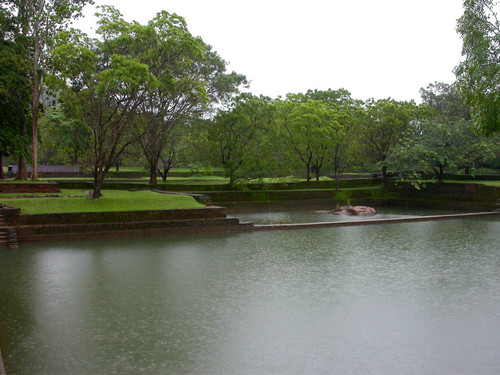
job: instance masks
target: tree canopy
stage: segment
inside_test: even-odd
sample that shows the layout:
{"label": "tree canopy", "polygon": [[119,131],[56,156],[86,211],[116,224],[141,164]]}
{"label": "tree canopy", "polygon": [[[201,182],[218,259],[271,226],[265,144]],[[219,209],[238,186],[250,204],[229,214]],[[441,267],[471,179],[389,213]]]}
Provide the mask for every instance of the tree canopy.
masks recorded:
{"label": "tree canopy", "polygon": [[[2,156],[16,156],[25,155],[27,150],[28,139],[22,135],[22,129],[29,120],[29,106],[30,96],[28,71],[28,52],[23,44],[15,42],[19,37],[19,31],[14,16],[2,8],[0,11],[0,64],[0,169]],[[3,170],[0,170],[0,177],[3,177]]]}
{"label": "tree canopy", "polygon": [[388,166],[386,160],[389,153],[398,143],[402,138],[410,122],[416,118],[418,114],[418,108],[414,102],[400,102],[390,99],[375,100],[371,99],[366,102],[366,110],[364,119],[362,123],[360,131],[363,142],[366,155],[381,166],[384,180],[387,178],[387,170]]}
{"label": "tree canopy", "polygon": [[[347,89],[310,90],[273,99],[242,92],[247,81],[245,76],[228,70],[228,63],[201,38],[191,34],[184,19],[178,15],[162,11],[145,24],[126,21],[118,10],[109,6],[99,7],[97,38],[91,38],[79,31],[67,29],[69,22],[80,15],[83,7],[92,0],[5,0],[0,9],[0,156],[19,157],[21,170],[28,143],[32,143],[33,178],[37,177],[38,139],[42,148],[40,155],[43,162],[78,163],[92,168],[95,183],[93,197],[99,197],[102,184],[109,169],[125,161],[143,165],[150,170],[150,184],[156,184],[158,171],[165,179],[173,164],[195,169],[221,167],[232,184],[239,180],[281,176],[287,174],[305,174],[306,180],[334,175],[337,181],[345,169],[367,172],[379,167],[385,180],[389,169],[409,174],[433,171],[440,180],[445,170],[463,168],[468,172],[481,165],[496,166],[490,155],[499,153],[497,144],[487,141],[477,130],[492,134],[499,129],[499,28],[495,0],[464,0],[464,16],[459,20],[458,29],[464,41],[464,61],[456,68],[457,82],[450,84],[435,82],[421,89],[422,106],[410,101],[383,99],[355,100]],[[33,130],[30,137],[25,136],[27,126],[31,121]]]}
{"label": "tree canopy", "polygon": [[334,149],[341,140],[344,134],[344,129],[338,120],[338,113],[323,102],[311,99],[303,100],[302,96],[289,96],[286,101],[278,102],[278,120],[280,124],[285,142],[304,166],[306,170],[306,179],[309,184],[311,177],[313,171],[318,181],[322,170],[334,153]]}
{"label": "tree canopy", "polygon": [[472,107],[476,115],[479,126],[486,133],[500,132],[500,21],[497,14],[499,3],[494,0],[463,0],[464,14],[458,21],[457,30],[461,36],[463,41],[462,55],[464,59],[455,69],[458,86],[468,105]]}
{"label": "tree canopy", "polygon": [[25,70],[28,74],[31,92],[32,146],[32,167],[31,180],[38,180],[38,123],[40,107],[40,99],[45,86],[44,78],[49,66],[49,54],[53,41],[59,31],[65,30],[70,22],[82,15],[82,10],[85,5],[92,2],[92,0],[4,0],[5,6],[15,17],[17,24],[23,35],[22,43],[28,52],[30,68]]}
{"label": "tree canopy", "polygon": [[425,118],[410,123],[406,129],[401,139],[388,154],[387,163],[394,169],[401,173],[401,178],[412,180],[415,186],[420,186],[431,171],[440,182],[443,178],[445,171],[454,168],[464,168],[468,175],[478,163],[493,160],[495,145],[493,141],[478,133],[467,106],[463,102],[453,85],[436,82],[421,90],[423,102],[433,109]]}

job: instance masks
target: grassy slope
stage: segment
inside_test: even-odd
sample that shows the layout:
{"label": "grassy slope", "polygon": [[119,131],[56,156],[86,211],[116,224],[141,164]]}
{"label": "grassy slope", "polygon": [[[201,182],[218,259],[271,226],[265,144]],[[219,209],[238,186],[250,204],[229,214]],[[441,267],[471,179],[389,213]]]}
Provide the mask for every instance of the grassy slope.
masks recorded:
{"label": "grassy slope", "polygon": [[[99,199],[67,197],[59,198],[32,198],[10,199],[2,199],[0,194],[0,202],[12,206],[20,208],[22,213],[27,214],[50,213],[83,212],[124,211],[147,210],[172,209],[182,209],[201,208],[205,207],[190,196],[163,194],[146,191],[139,191],[135,192],[112,190],[102,190],[103,196]],[[73,195],[81,195],[83,191],[74,191]]]}
{"label": "grassy slope", "polygon": [[458,181],[452,180],[446,180],[443,182],[450,183],[458,183],[477,184],[482,184],[488,186],[500,187],[500,181],[496,181],[492,180],[491,181],[487,180],[483,180],[479,181],[480,180],[462,180]]}

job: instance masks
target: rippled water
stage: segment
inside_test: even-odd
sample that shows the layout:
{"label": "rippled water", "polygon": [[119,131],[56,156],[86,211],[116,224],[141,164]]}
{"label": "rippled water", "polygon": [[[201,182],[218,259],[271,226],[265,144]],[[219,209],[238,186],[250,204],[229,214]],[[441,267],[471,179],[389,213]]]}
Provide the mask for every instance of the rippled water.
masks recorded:
{"label": "rippled water", "polygon": [[492,374],[500,372],[500,219],[467,219],[436,222],[187,237],[31,244],[20,249],[0,251],[0,343],[8,374],[391,374]]}
{"label": "rippled water", "polygon": [[302,223],[327,222],[384,219],[405,218],[411,216],[450,214],[457,213],[456,211],[446,210],[428,210],[394,207],[378,207],[376,215],[372,216],[359,216],[339,215],[333,214],[327,210],[322,211],[316,210],[300,210],[296,211],[292,210],[282,211],[261,211],[241,213],[232,214],[244,221],[256,224],[279,224]]}

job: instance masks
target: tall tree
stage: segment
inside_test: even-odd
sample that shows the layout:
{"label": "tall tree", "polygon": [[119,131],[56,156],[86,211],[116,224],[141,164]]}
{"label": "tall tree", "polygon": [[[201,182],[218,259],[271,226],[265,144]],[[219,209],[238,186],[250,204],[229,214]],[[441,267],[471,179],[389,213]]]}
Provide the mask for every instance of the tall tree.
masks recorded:
{"label": "tall tree", "polygon": [[330,158],[334,154],[334,149],[342,139],[344,135],[344,127],[338,122],[338,114],[324,103],[320,101],[309,99],[303,101],[301,96],[297,96],[289,95],[287,100],[278,103],[278,119],[283,131],[283,137],[287,145],[295,154],[300,161],[306,168],[306,179],[308,186],[311,179],[311,172],[315,174],[316,180],[319,180],[322,168],[329,162]]}
{"label": "tall tree", "polygon": [[338,90],[329,89],[325,91],[319,90],[307,90],[305,97],[323,102],[336,113],[337,119],[344,129],[344,132],[339,133],[338,142],[334,145],[330,159],[331,165],[328,166],[333,172],[336,183],[337,191],[339,188],[339,182],[342,174],[347,167],[353,163],[356,154],[359,154],[357,138],[358,138],[357,130],[359,126],[360,120],[363,116],[362,101],[355,100],[351,97],[351,93],[345,89],[342,88]]}
{"label": "tall tree", "polygon": [[402,172],[402,178],[411,181],[417,188],[431,172],[441,182],[445,171],[452,168],[464,168],[467,174],[478,164],[493,159],[494,155],[494,145],[493,141],[478,133],[471,116],[470,109],[459,95],[455,86],[439,82],[435,82],[420,90],[423,102],[432,109],[425,120],[411,122],[401,141],[390,151],[387,162],[394,168]]}
{"label": "tall tree", "polygon": [[435,116],[442,120],[446,121],[463,120],[467,121],[471,119],[471,110],[469,106],[465,104],[457,88],[456,84],[449,84],[442,82],[435,82],[427,85],[426,89],[421,87],[420,92],[422,102],[435,110]]}
{"label": "tall tree", "polygon": [[92,0],[5,0],[6,6],[16,15],[22,32],[27,38],[25,39],[29,53],[31,64],[29,71],[30,83],[32,92],[31,99],[32,141],[32,168],[31,179],[35,181],[38,177],[38,125],[40,106],[40,98],[44,88],[44,77],[47,71],[48,58],[53,39],[58,32],[65,29],[72,20],[80,16],[83,8],[87,3],[92,3]]}
{"label": "tall tree", "polygon": [[156,77],[158,83],[136,110],[135,122],[139,126],[135,129],[142,135],[138,139],[149,166],[151,184],[157,184],[156,172],[165,147],[169,144],[169,138],[177,126],[185,124],[190,117],[201,113],[209,102],[215,102],[227,95],[237,91],[237,87],[246,79],[234,73],[226,74],[226,63],[199,38],[193,36],[189,33],[185,20],[180,16],[162,11],[146,25],[126,22],[118,12],[109,12],[100,21],[101,29],[114,37],[108,42],[109,53],[127,53],[148,66],[150,73]]}
{"label": "tall tree", "polygon": [[70,117],[59,109],[50,109],[42,118],[39,125],[40,129],[40,161],[43,163],[68,164],[73,165],[81,165],[90,147],[90,138],[91,136],[90,129],[77,119]]}
{"label": "tall tree", "polygon": [[330,106],[336,107],[340,105],[348,104],[352,104],[354,102],[349,91],[343,88],[336,90],[329,89],[327,90],[308,90],[304,96],[306,98],[315,100],[320,101]]}
{"label": "tall tree", "polygon": [[205,122],[205,147],[201,147],[214,164],[222,167],[231,184],[242,178],[252,178],[263,177],[256,172],[269,172],[270,151],[265,142],[272,119],[270,99],[266,97],[256,97],[250,94],[242,94],[234,100],[233,108],[225,110],[220,110],[213,120]]}
{"label": "tall tree", "polygon": [[[138,129],[143,135],[138,139],[149,166],[151,184],[157,184],[156,174],[162,154],[168,143],[169,134],[173,132],[175,127],[183,123],[192,113],[195,109],[203,105],[207,100],[207,93],[198,71],[198,66],[203,63],[206,46],[199,38],[195,38],[189,33],[184,18],[161,11],[147,26],[132,25],[139,37],[140,45],[133,51],[141,61],[149,66],[150,72],[158,79],[158,85],[151,91],[146,99],[137,109],[137,117]],[[130,35],[126,32],[117,37],[128,39]]]}
{"label": "tall tree", "polygon": [[403,139],[397,146],[393,148],[388,156],[387,161],[391,166],[402,172],[403,178],[412,181],[416,187],[422,182],[428,173],[434,174],[438,181],[442,181],[445,170],[452,168],[465,168],[467,173],[479,163],[493,159],[495,146],[493,140],[476,133],[473,121],[458,120],[449,122],[441,122],[435,118],[410,124]]}
{"label": "tall tree", "polygon": [[408,125],[415,118],[417,107],[413,101],[409,102],[398,102],[392,99],[388,99],[376,100],[371,99],[366,102],[366,112],[364,122],[361,128],[361,135],[364,145],[367,157],[381,165],[383,178],[386,181],[388,166],[386,160],[389,153],[394,146],[401,140]]}
{"label": "tall tree", "polygon": [[27,52],[23,44],[17,43],[19,35],[15,20],[9,12],[2,8],[0,10],[0,178],[3,178],[2,156],[24,157],[26,153],[28,140],[22,134],[22,130],[29,118],[29,80],[26,72],[28,68],[28,59]]}
{"label": "tall tree", "polygon": [[472,107],[477,117],[480,128],[487,133],[500,132],[500,21],[497,14],[499,7],[498,0],[463,0],[464,14],[458,21],[457,30],[463,39],[462,55],[464,59],[455,69],[458,87],[466,100],[466,103]]}
{"label": "tall tree", "polygon": [[[52,52],[53,63],[56,70],[50,82],[59,93],[64,110],[86,125],[92,133],[92,144],[94,185],[93,198],[99,198],[104,179],[110,168],[115,165],[125,150],[142,135],[132,131],[137,110],[157,84],[157,80],[150,72],[148,66],[127,54],[120,54],[114,44],[115,35],[105,27],[100,27],[97,32],[102,36],[102,41],[90,39],[75,31],[61,34],[58,45]],[[106,7],[100,19],[120,14],[115,9]]]}

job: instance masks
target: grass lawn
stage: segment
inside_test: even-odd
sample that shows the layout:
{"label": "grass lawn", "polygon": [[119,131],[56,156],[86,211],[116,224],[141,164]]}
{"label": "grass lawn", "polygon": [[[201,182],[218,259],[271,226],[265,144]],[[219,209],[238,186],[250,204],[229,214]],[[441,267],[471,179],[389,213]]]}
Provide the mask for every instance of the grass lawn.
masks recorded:
{"label": "grass lawn", "polygon": [[488,186],[500,187],[500,181],[488,180],[480,180],[482,181],[476,180],[462,180],[458,181],[452,180],[446,180],[442,182],[451,183],[458,183],[477,184],[482,184]]}
{"label": "grass lawn", "polygon": [[30,180],[22,180],[8,179],[6,180],[0,180],[0,183],[3,184],[45,184],[49,182],[45,180],[32,181]]}
{"label": "grass lawn", "polygon": [[[184,183],[189,184],[193,183],[195,184],[200,183],[205,184],[209,183],[220,184],[228,183],[229,179],[219,176],[210,176],[194,175],[196,176],[184,177],[177,177],[169,176],[165,182],[159,176],[156,181],[160,184],[179,183]],[[148,182],[150,177],[144,177],[139,180],[144,182]]]}
{"label": "grass lawn", "polygon": [[[15,207],[20,208],[23,214],[59,213],[78,212],[99,212],[149,210],[170,209],[184,209],[201,208],[206,207],[189,196],[156,193],[151,191],[135,191],[137,192],[114,190],[103,190],[101,198],[94,200],[90,198],[70,197],[61,197],[4,199],[0,193],[0,202]],[[65,189],[62,195],[81,195],[85,193],[80,190],[73,190]]]}

